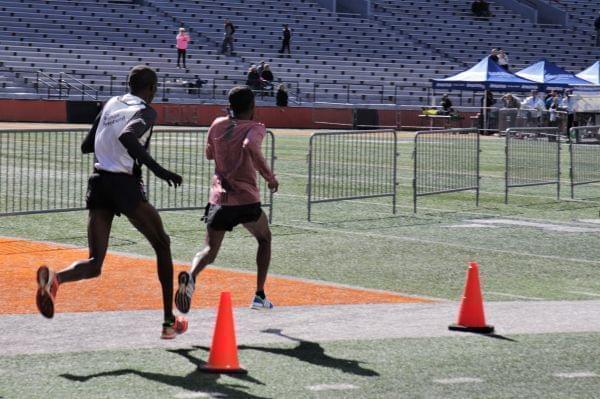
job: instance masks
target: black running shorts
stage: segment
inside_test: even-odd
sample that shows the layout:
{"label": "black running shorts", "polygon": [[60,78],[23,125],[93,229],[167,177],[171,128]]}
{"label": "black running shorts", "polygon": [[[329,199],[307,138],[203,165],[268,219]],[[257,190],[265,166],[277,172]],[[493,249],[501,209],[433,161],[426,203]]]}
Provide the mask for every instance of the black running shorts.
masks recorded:
{"label": "black running shorts", "polygon": [[142,179],[135,176],[123,173],[116,173],[101,171],[95,171],[90,177],[88,181],[88,187],[86,197],[86,209],[103,209],[110,210],[118,216],[122,213],[127,214],[131,212],[142,202],[147,202],[147,199]]}
{"label": "black running shorts", "polygon": [[262,214],[261,203],[255,203],[246,205],[232,206],[209,204],[205,207],[205,213],[203,219],[211,229],[222,231],[230,231],[236,226],[240,224],[255,222],[259,219]]}

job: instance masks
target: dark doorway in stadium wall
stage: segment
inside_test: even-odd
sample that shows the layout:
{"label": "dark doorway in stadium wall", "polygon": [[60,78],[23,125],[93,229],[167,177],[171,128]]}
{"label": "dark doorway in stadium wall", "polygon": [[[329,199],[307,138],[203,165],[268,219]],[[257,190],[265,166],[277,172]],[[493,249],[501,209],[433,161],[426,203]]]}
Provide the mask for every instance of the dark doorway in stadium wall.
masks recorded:
{"label": "dark doorway in stadium wall", "polygon": [[353,118],[353,129],[364,130],[368,130],[376,128],[379,126],[379,119],[378,110],[374,109],[360,108],[354,109]]}

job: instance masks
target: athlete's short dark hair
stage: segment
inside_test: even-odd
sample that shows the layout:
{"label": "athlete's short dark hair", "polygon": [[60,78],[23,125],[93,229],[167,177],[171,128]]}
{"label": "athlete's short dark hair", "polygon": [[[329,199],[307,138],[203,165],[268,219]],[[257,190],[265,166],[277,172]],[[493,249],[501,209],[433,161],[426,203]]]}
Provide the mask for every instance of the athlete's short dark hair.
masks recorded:
{"label": "athlete's short dark hair", "polygon": [[157,84],[158,79],[156,73],[153,69],[148,66],[144,65],[139,65],[132,68],[128,76],[128,84],[132,93],[140,92],[149,87]]}
{"label": "athlete's short dark hair", "polygon": [[251,109],[254,102],[255,96],[252,90],[247,86],[236,86],[229,91],[228,97],[230,105],[231,110],[233,111],[234,115],[238,115],[248,111]]}

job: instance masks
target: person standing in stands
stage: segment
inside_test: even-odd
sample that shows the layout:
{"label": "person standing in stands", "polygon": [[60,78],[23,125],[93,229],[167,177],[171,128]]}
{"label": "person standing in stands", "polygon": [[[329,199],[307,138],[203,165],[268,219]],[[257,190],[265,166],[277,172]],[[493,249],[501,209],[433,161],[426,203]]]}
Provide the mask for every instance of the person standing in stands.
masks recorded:
{"label": "person standing in stands", "polygon": [[288,95],[287,90],[285,84],[284,85],[283,83],[279,85],[278,90],[276,96],[276,105],[280,107],[287,107],[288,105]]}
{"label": "person standing in stands", "polygon": [[600,47],[600,12],[598,16],[595,20],[594,25],[596,33],[596,47]]}
{"label": "person standing in stands", "polygon": [[499,59],[498,54],[498,50],[495,48],[493,48],[490,53],[489,58],[493,60],[494,62],[498,63]]}
{"label": "person standing in stands", "polygon": [[288,56],[291,52],[290,51],[291,31],[286,23],[285,25],[284,23],[283,28],[282,45],[280,50],[279,53],[283,54],[285,50],[286,48],[287,50]]}
{"label": "person standing in stands", "polygon": [[509,60],[508,56],[503,49],[500,48],[497,55],[498,59],[498,63],[501,67],[507,71],[509,71]]}
{"label": "person standing in stands", "polygon": [[190,41],[190,38],[185,29],[185,28],[181,27],[177,36],[176,37],[176,43],[178,57],[177,58],[177,68],[181,68],[181,63],[184,69],[187,69],[186,62],[186,53],[188,45]]}
{"label": "person standing in stands", "polygon": [[233,47],[234,39],[235,27],[229,19],[225,19],[224,24],[224,36],[221,48],[221,53],[223,54],[232,55],[234,51],[234,45]]}

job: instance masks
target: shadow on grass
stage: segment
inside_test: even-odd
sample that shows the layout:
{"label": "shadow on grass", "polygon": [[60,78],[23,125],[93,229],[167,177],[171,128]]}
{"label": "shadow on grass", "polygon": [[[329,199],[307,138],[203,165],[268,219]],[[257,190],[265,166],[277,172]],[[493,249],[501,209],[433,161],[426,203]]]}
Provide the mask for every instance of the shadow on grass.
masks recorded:
{"label": "shadow on grass", "polygon": [[[86,382],[94,378],[107,377],[117,377],[127,375],[135,375],[148,380],[179,388],[185,389],[186,391],[211,394],[218,394],[228,398],[268,399],[260,396],[253,395],[247,392],[248,387],[238,384],[227,384],[218,382],[221,376],[218,374],[203,373],[198,369],[207,363],[191,355],[191,353],[197,349],[206,349],[201,347],[195,347],[187,349],[166,350],[169,352],[180,355],[190,361],[193,365],[199,368],[185,376],[170,375],[161,373],[147,372],[129,368],[121,369],[86,375],[62,374],[60,376],[71,381],[82,382]],[[228,375],[230,377],[259,385],[265,385],[264,383],[248,375]]]}
{"label": "shadow on grass", "polygon": [[239,346],[239,350],[254,350],[286,356],[295,358],[301,361],[319,366],[340,370],[345,373],[368,377],[379,376],[376,371],[361,366],[362,362],[348,359],[336,358],[326,354],[324,349],[320,344],[285,335],[280,329],[269,329],[261,331],[266,333],[273,334],[286,338],[299,343],[295,348],[274,348],[243,345]]}

